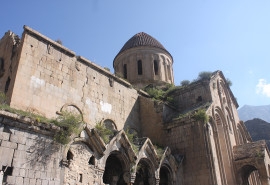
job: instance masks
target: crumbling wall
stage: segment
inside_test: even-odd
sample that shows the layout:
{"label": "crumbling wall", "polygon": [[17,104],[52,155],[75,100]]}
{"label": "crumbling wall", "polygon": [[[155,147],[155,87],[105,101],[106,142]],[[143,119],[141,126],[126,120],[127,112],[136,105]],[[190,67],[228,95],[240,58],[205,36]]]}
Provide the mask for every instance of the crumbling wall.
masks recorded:
{"label": "crumbling wall", "polygon": [[27,185],[48,184],[61,185],[61,167],[62,147],[58,144],[54,142],[51,134],[53,133],[45,130],[50,126],[41,124],[39,126],[32,123],[26,118],[21,117],[17,115],[2,111],[1,110],[0,121],[0,165],[1,169],[4,173],[3,182],[12,185]]}
{"label": "crumbling wall", "polygon": [[12,91],[14,83],[16,77],[16,73],[18,64],[18,60],[20,53],[21,44],[19,37],[15,34],[9,31],[5,33],[5,35],[1,38],[0,43],[0,91],[5,93],[7,96],[7,100],[9,103],[12,93]]}
{"label": "crumbling wall", "polygon": [[193,84],[190,84],[190,85],[174,91],[171,95],[174,98],[175,104],[180,112],[187,111],[194,108],[198,107],[208,102],[211,102],[211,95],[209,87],[209,83],[207,80],[206,82],[202,81],[198,81]]}
{"label": "crumbling wall", "polygon": [[28,27],[24,27],[25,30],[22,37],[22,47],[16,79],[10,105],[13,107],[25,110],[32,110],[47,117],[56,117],[56,112],[73,105],[83,113],[84,119],[87,123],[93,126],[98,122],[104,119],[111,119],[116,125],[118,130],[121,130],[129,117],[132,117],[129,122],[137,123],[139,118],[137,101],[138,95],[137,91],[130,86],[130,84],[114,76],[113,74],[82,57],[77,57],[74,52],[35,31]]}
{"label": "crumbling wall", "polygon": [[[190,120],[190,118],[180,120],[176,120],[170,123],[167,123],[164,128],[166,132],[164,135],[164,139],[166,140],[166,144],[170,147],[174,156],[179,156],[179,158],[183,157],[182,165],[183,167],[183,184],[187,185],[202,184],[213,184],[213,180],[211,178],[211,170],[209,165],[210,163],[210,154],[206,147],[205,134],[205,128],[203,123]],[[177,180],[180,181],[180,179]]]}

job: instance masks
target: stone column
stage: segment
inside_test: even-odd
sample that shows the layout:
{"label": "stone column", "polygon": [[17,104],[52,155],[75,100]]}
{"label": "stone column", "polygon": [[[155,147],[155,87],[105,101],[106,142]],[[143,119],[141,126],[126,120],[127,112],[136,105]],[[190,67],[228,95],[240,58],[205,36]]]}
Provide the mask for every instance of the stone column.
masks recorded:
{"label": "stone column", "polygon": [[131,173],[130,180],[130,185],[133,185],[135,181],[136,175],[136,173],[132,174]]}
{"label": "stone column", "polygon": [[156,178],[156,185],[160,185],[159,184],[160,179]]}
{"label": "stone column", "polygon": [[3,180],[3,176],[4,174],[2,170],[0,172],[0,185],[2,185]]}

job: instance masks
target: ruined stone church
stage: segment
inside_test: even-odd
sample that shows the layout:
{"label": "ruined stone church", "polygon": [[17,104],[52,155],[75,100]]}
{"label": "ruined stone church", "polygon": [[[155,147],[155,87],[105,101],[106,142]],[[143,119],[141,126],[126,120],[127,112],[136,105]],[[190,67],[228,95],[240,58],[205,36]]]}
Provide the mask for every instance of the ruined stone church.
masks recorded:
{"label": "ruined stone church", "polygon": [[[151,36],[143,32],[136,34],[127,41],[113,60],[114,74],[72,51],[55,41],[24,25],[24,31],[21,37],[10,31],[6,32],[0,41],[0,91],[4,93],[7,98],[6,103],[10,108],[40,115],[49,118],[54,118],[68,111],[80,115],[82,124],[79,134],[68,135],[69,142],[63,145],[54,138],[63,128],[51,123],[45,123],[40,120],[14,113],[3,107],[0,112],[0,184],[21,185],[101,185],[105,184],[116,185],[270,185],[269,175],[270,171],[269,151],[264,141],[253,142],[237,112],[238,104],[222,72],[217,70],[209,78],[203,79],[178,87],[174,86],[173,65],[173,57],[164,47],[161,43]],[[110,131],[109,140],[105,141],[98,130],[97,125],[103,126]],[[158,98],[154,98],[147,89],[165,92]]]}

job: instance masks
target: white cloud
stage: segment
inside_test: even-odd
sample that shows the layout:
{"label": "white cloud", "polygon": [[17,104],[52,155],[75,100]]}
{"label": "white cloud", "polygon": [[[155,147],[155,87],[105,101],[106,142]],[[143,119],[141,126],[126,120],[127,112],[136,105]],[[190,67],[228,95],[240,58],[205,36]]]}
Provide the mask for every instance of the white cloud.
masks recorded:
{"label": "white cloud", "polygon": [[267,83],[267,80],[263,79],[259,79],[259,81],[257,85],[256,86],[256,93],[258,94],[267,95],[265,96],[270,97],[270,83]]}

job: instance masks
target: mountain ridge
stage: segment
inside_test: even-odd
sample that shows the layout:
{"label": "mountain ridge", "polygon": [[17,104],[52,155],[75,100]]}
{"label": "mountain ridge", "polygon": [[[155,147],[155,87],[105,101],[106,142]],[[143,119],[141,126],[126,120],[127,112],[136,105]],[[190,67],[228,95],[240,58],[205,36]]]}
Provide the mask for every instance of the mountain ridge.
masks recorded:
{"label": "mountain ridge", "polygon": [[238,113],[241,120],[245,122],[246,121],[251,120],[255,118],[258,118],[265,121],[269,123],[270,121],[270,105],[264,105],[256,106],[248,105],[244,105],[244,106],[239,109],[238,108]]}

